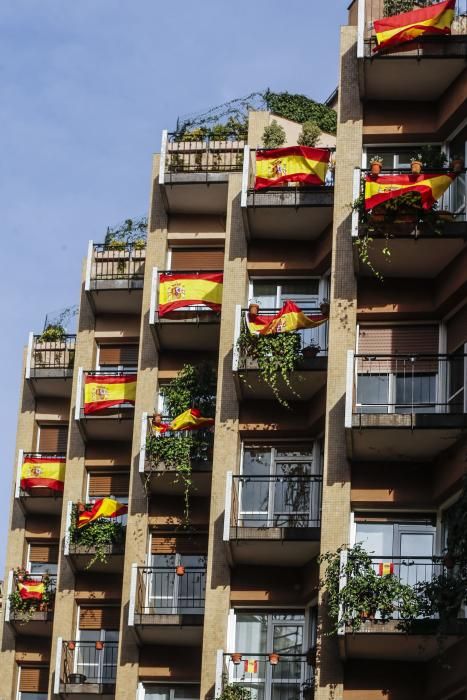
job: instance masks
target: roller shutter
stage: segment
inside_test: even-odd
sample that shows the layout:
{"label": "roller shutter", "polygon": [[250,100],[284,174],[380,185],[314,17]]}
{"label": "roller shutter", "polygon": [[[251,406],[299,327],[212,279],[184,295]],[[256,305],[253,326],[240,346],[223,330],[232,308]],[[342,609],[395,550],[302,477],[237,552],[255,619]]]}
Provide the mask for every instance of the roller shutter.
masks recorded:
{"label": "roller shutter", "polygon": [[198,247],[194,248],[172,248],[171,267],[171,271],[208,270],[222,271],[224,267],[224,249],[211,247]]}
{"label": "roller shutter", "polygon": [[27,693],[47,693],[48,689],[49,667],[27,667],[25,666],[20,669],[19,691]]}
{"label": "roller shutter", "polygon": [[137,366],[138,362],[138,352],[139,346],[136,344],[108,345],[99,345],[99,365],[102,366],[108,365],[113,366],[119,365],[130,366]]}
{"label": "roller shutter", "polygon": [[83,630],[118,630],[120,622],[120,607],[116,606],[92,607],[80,606],[79,613],[79,628]]}
{"label": "roller shutter", "polygon": [[203,535],[192,538],[188,538],[181,535],[170,535],[164,536],[153,534],[151,538],[151,554],[206,554],[208,545],[207,536]]}
{"label": "roller shutter", "polygon": [[95,472],[89,474],[89,481],[88,492],[90,497],[105,496],[113,495],[114,496],[128,496],[129,490],[129,472]]}
{"label": "roller shutter", "polygon": [[58,563],[58,544],[38,543],[31,543],[29,551],[29,561],[36,563],[45,563],[54,564]]}
{"label": "roller shutter", "polygon": [[41,425],[39,435],[39,452],[65,453],[67,446],[68,426],[66,423],[61,425]]}

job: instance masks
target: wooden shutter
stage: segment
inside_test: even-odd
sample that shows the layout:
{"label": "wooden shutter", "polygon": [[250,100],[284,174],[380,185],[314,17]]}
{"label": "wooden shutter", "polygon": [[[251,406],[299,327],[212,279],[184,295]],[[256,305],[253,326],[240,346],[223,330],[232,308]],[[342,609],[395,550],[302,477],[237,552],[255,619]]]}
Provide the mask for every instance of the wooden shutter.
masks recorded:
{"label": "wooden shutter", "polygon": [[85,630],[99,630],[103,629],[108,630],[118,630],[120,623],[120,607],[116,606],[96,607],[92,607],[80,606],[79,617],[79,628]]}
{"label": "wooden shutter", "polygon": [[467,303],[447,322],[447,352],[450,353],[458,349],[462,344],[467,342]]}
{"label": "wooden shutter", "polygon": [[194,248],[172,248],[171,267],[171,271],[183,270],[181,271],[194,270],[214,270],[222,271],[224,267],[224,248],[199,247]]}
{"label": "wooden shutter", "polygon": [[37,563],[45,563],[54,564],[58,563],[58,544],[37,543],[31,543],[29,551],[29,561]]}
{"label": "wooden shutter", "polygon": [[68,426],[66,423],[61,425],[40,425],[39,442],[39,452],[65,453],[67,446]]}
{"label": "wooden shutter", "polygon": [[135,344],[109,345],[99,345],[99,366],[112,365],[118,365],[137,366],[138,362],[138,352],[139,346]]}
{"label": "wooden shutter", "polygon": [[192,538],[188,538],[181,535],[173,535],[161,536],[152,534],[151,539],[151,553],[154,554],[206,554],[208,545],[207,535],[202,535]]}
{"label": "wooden shutter", "polygon": [[47,693],[48,689],[49,667],[29,667],[23,666],[20,670],[19,692],[42,693]]}
{"label": "wooden shutter", "polygon": [[129,472],[94,472],[89,474],[89,483],[88,492],[90,497],[103,496],[107,496],[111,495],[116,496],[128,496],[129,490]]}

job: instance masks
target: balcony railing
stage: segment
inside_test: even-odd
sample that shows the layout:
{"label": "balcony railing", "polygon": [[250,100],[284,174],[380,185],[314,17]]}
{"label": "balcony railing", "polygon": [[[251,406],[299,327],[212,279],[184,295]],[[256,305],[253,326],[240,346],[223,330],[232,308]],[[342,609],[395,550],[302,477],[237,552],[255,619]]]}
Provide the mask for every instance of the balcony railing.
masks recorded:
{"label": "balcony railing", "polygon": [[159,288],[161,275],[170,276],[174,276],[174,282],[170,291],[171,297],[170,302],[184,301],[185,290],[183,287],[183,282],[177,283],[177,275],[182,275],[187,274],[191,275],[214,274],[222,274],[222,270],[206,270],[202,271],[192,270],[164,270],[156,272],[152,292],[153,299],[152,301],[155,312],[154,317],[154,322],[164,322],[173,323],[175,320],[180,322],[184,321],[197,323],[208,322],[220,322],[220,311],[216,311],[203,304],[190,304],[173,310],[163,315],[159,315]]}
{"label": "balcony railing", "polygon": [[[374,20],[384,19],[385,0],[359,0],[359,14],[362,18],[361,25],[363,30],[364,48],[365,56],[370,57],[374,55],[374,50],[377,45],[376,37],[374,29]],[[437,36],[429,35],[418,39],[404,46],[410,46],[411,50],[415,50],[419,53],[425,53],[423,44],[427,41],[442,44],[451,38],[451,44],[454,37],[462,36],[467,34],[467,0],[456,0],[454,18],[451,28],[451,36]],[[414,0],[408,7],[406,11],[418,9],[432,4],[431,0]],[[465,49],[460,45],[459,52],[465,56]],[[438,52],[433,49],[435,55],[442,52],[441,46]],[[399,46],[395,46],[388,50],[398,50]]]}
{"label": "balcony railing", "polygon": [[144,275],[144,267],[146,255],[146,243],[140,245],[130,244],[123,244],[122,247],[103,244],[93,244],[90,248],[91,260],[87,262],[90,267],[90,282],[102,286],[101,282],[110,281],[127,281],[129,286],[136,281],[143,281]]}
{"label": "balcony railing", "polygon": [[240,537],[243,528],[319,528],[321,521],[322,475],[278,475],[274,476],[240,475],[232,475],[232,503],[230,523]]}
{"label": "balcony railing", "polygon": [[253,196],[253,205],[254,207],[256,197],[260,203],[263,193],[282,193],[287,195],[287,202],[295,197],[296,205],[303,204],[303,197],[304,193],[313,193],[317,195],[321,192],[326,193],[334,187],[334,172],[333,163],[335,155],[335,148],[330,148],[330,154],[329,167],[324,185],[307,185],[302,183],[292,182],[285,185],[273,186],[259,190],[254,190],[256,174],[256,152],[269,149],[249,148],[248,151],[249,155],[248,166],[247,186],[248,194]]}
{"label": "balcony railing", "polygon": [[[166,441],[183,440],[187,435],[186,431],[168,431],[163,433],[155,430],[153,424],[154,416],[148,416],[145,431],[146,436],[144,445],[145,451],[145,470],[175,471],[176,467],[172,465],[165,464],[163,458],[159,456],[163,451],[158,450],[159,443],[154,442],[160,440]],[[195,471],[210,470],[212,467],[212,463],[214,436],[214,431],[207,429],[200,429],[188,433],[192,440],[192,445],[190,451],[190,456],[191,468]],[[162,423],[170,424],[171,418],[167,416],[162,416]]]}
{"label": "balcony railing", "polygon": [[28,357],[28,369],[30,377],[37,377],[42,370],[58,370],[63,373],[63,376],[69,376],[73,370],[75,354],[76,334],[65,335],[61,340],[47,341],[41,340],[41,335],[31,335],[30,339]]}
{"label": "balcony railing", "polygon": [[[58,678],[62,686],[66,686],[66,691],[73,692],[72,686],[83,686],[81,692],[97,692],[94,687],[91,691],[90,685],[107,686],[114,686],[116,681],[118,642],[105,641],[101,643],[97,642],[67,641],[58,640],[62,642],[57,650],[57,664]],[[100,692],[104,692],[104,688],[100,688]],[[80,692],[75,687],[74,692]],[[58,687],[54,690],[58,694]]]}
{"label": "balcony railing", "polygon": [[27,498],[42,497],[46,494],[48,498],[62,498],[64,492],[51,489],[46,486],[42,487],[32,487],[27,490],[21,487],[21,468],[23,463],[30,459],[54,459],[65,459],[66,455],[65,452],[20,452],[18,461],[17,480],[17,487],[15,496],[18,498]]}
{"label": "balcony railing", "polygon": [[353,413],[394,413],[399,414],[436,413],[462,414],[467,412],[466,402],[465,371],[467,354],[415,354],[378,354],[372,355],[360,354],[354,355],[354,392]]}
{"label": "balcony railing", "polygon": [[24,600],[20,610],[16,609],[14,601],[10,599],[10,596],[15,593],[19,582],[14,571],[9,571],[6,599],[6,612],[5,621],[9,622],[19,621],[22,625],[30,621],[51,621],[55,600],[56,584],[57,578],[56,574],[47,574],[31,573],[24,577],[29,582],[40,583],[44,582],[49,600],[45,601],[41,601],[36,599]]}
{"label": "balcony railing", "polygon": [[[129,417],[134,410],[134,393],[130,392],[127,385],[137,381],[137,369],[112,371],[100,370],[83,371],[80,367],[78,378],[77,402],[75,408],[75,419],[90,418],[97,416],[125,413]],[[106,382],[96,383],[94,391],[86,398],[87,379],[92,384],[94,378],[98,380],[104,377],[108,377],[115,381],[112,386],[116,386],[115,380],[120,377],[122,390],[118,396],[111,393],[106,386]],[[127,378],[127,384],[122,380]]]}
{"label": "balcony railing", "polygon": [[166,143],[163,138],[162,154],[165,147],[165,166],[166,180],[170,181],[172,175],[182,173],[220,173],[241,171],[243,166],[244,140],[237,140],[219,141],[207,139],[196,141],[188,141],[179,140],[178,134],[168,133]]}
{"label": "balcony railing", "polygon": [[[94,556],[97,552],[101,556],[120,554],[124,553],[127,518],[127,514],[122,514],[115,517],[98,517],[81,528],[77,528],[79,514],[82,508],[88,511],[92,509],[92,504],[79,504],[69,501],[67,507],[65,546],[65,555],[89,555]],[[97,533],[95,538],[89,537],[89,531],[98,531],[103,525],[107,525],[105,542]],[[82,536],[86,531],[86,539]]]}
{"label": "balcony railing", "polygon": [[206,567],[158,567],[137,567],[134,607],[135,614],[142,616],[165,615],[203,615],[205,603],[206,573]]}
{"label": "balcony railing", "polygon": [[301,654],[294,654],[278,651],[278,659],[274,658],[272,663],[269,654],[244,653],[238,654],[223,654],[221,678],[218,678],[217,688],[220,692],[225,684],[235,684],[249,690],[252,697],[258,697],[264,700],[313,700],[314,694],[314,672],[311,657]]}

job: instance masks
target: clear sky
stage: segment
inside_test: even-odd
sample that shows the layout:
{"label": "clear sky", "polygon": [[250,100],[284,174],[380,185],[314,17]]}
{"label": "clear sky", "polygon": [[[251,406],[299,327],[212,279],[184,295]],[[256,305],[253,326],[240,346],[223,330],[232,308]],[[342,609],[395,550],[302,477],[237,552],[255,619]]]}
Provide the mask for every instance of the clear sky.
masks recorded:
{"label": "clear sky", "polygon": [[268,87],[277,91],[300,92],[322,102],[336,86],[339,25],[345,23],[348,0],[239,0],[228,4],[223,0],[179,0],[167,3],[157,0],[3,0],[0,12],[0,196],[2,259],[0,278],[0,300],[2,315],[0,418],[0,454],[3,476],[0,491],[0,577],[3,571],[12,472],[20,381],[21,352],[29,331],[41,332],[46,313],[78,302],[81,264],[89,239],[102,243],[107,226],[147,212],[150,181],[151,153],[159,151],[161,130],[175,126],[177,116],[199,111]]}

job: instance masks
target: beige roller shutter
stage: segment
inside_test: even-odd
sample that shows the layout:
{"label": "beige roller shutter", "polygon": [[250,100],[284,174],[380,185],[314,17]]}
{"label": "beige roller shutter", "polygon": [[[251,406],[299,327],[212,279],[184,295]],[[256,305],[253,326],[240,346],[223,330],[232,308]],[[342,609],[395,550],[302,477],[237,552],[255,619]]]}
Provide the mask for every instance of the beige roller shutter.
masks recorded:
{"label": "beige roller shutter", "polygon": [[197,247],[195,248],[172,248],[171,267],[171,271],[208,270],[222,271],[224,267],[224,248]]}
{"label": "beige roller shutter", "polygon": [[359,329],[358,350],[358,355],[365,355],[369,358],[357,358],[357,371],[375,373],[393,371],[401,372],[409,370],[419,372],[431,372],[436,370],[437,362],[431,359],[419,359],[410,364],[408,359],[383,358],[368,359],[375,355],[402,355],[415,356],[420,354],[427,355],[436,355],[438,351],[439,326],[434,324],[424,325],[387,325],[369,326],[361,325]]}
{"label": "beige roller shutter", "polygon": [[54,564],[58,563],[58,544],[38,543],[31,543],[29,551],[29,561],[37,563],[47,563]]}
{"label": "beige roller shutter", "polygon": [[99,345],[99,366],[112,365],[116,365],[137,366],[138,362],[138,350],[139,346],[136,344],[108,345]]}
{"label": "beige roller shutter", "polygon": [[103,496],[107,496],[111,495],[116,496],[128,496],[129,490],[129,472],[106,472],[94,472],[89,474],[89,484],[88,491],[90,497]]}
{"label": "beige roller shutter", "polygon": [[20,670],[19,692],[28,693],[47,693],[48,689],[49,667],[29,667],[23,666]]}
{"label": "beige roller shutter", "polygon": [[207,535],[202,535],[192,538],[188,538],[181,535],[173,535],[163,536],[152,534],[151,541],[151,553],[154,554],[206,554],[208,544],[207,539]]}
{"label": "beige roller shutter", "polygon": [[120,607],[116,606],[94,607],[80,606],[79,615],[79,628],[85,630],[99,630],[103,629],[108,630],[119,630],[120,612]]}
{"label": "beige roller shutter", "polygon": [[65,453],[67,446],[68,426],[66,423],[61,425],[41,425],[39,435],[39,452]]}

